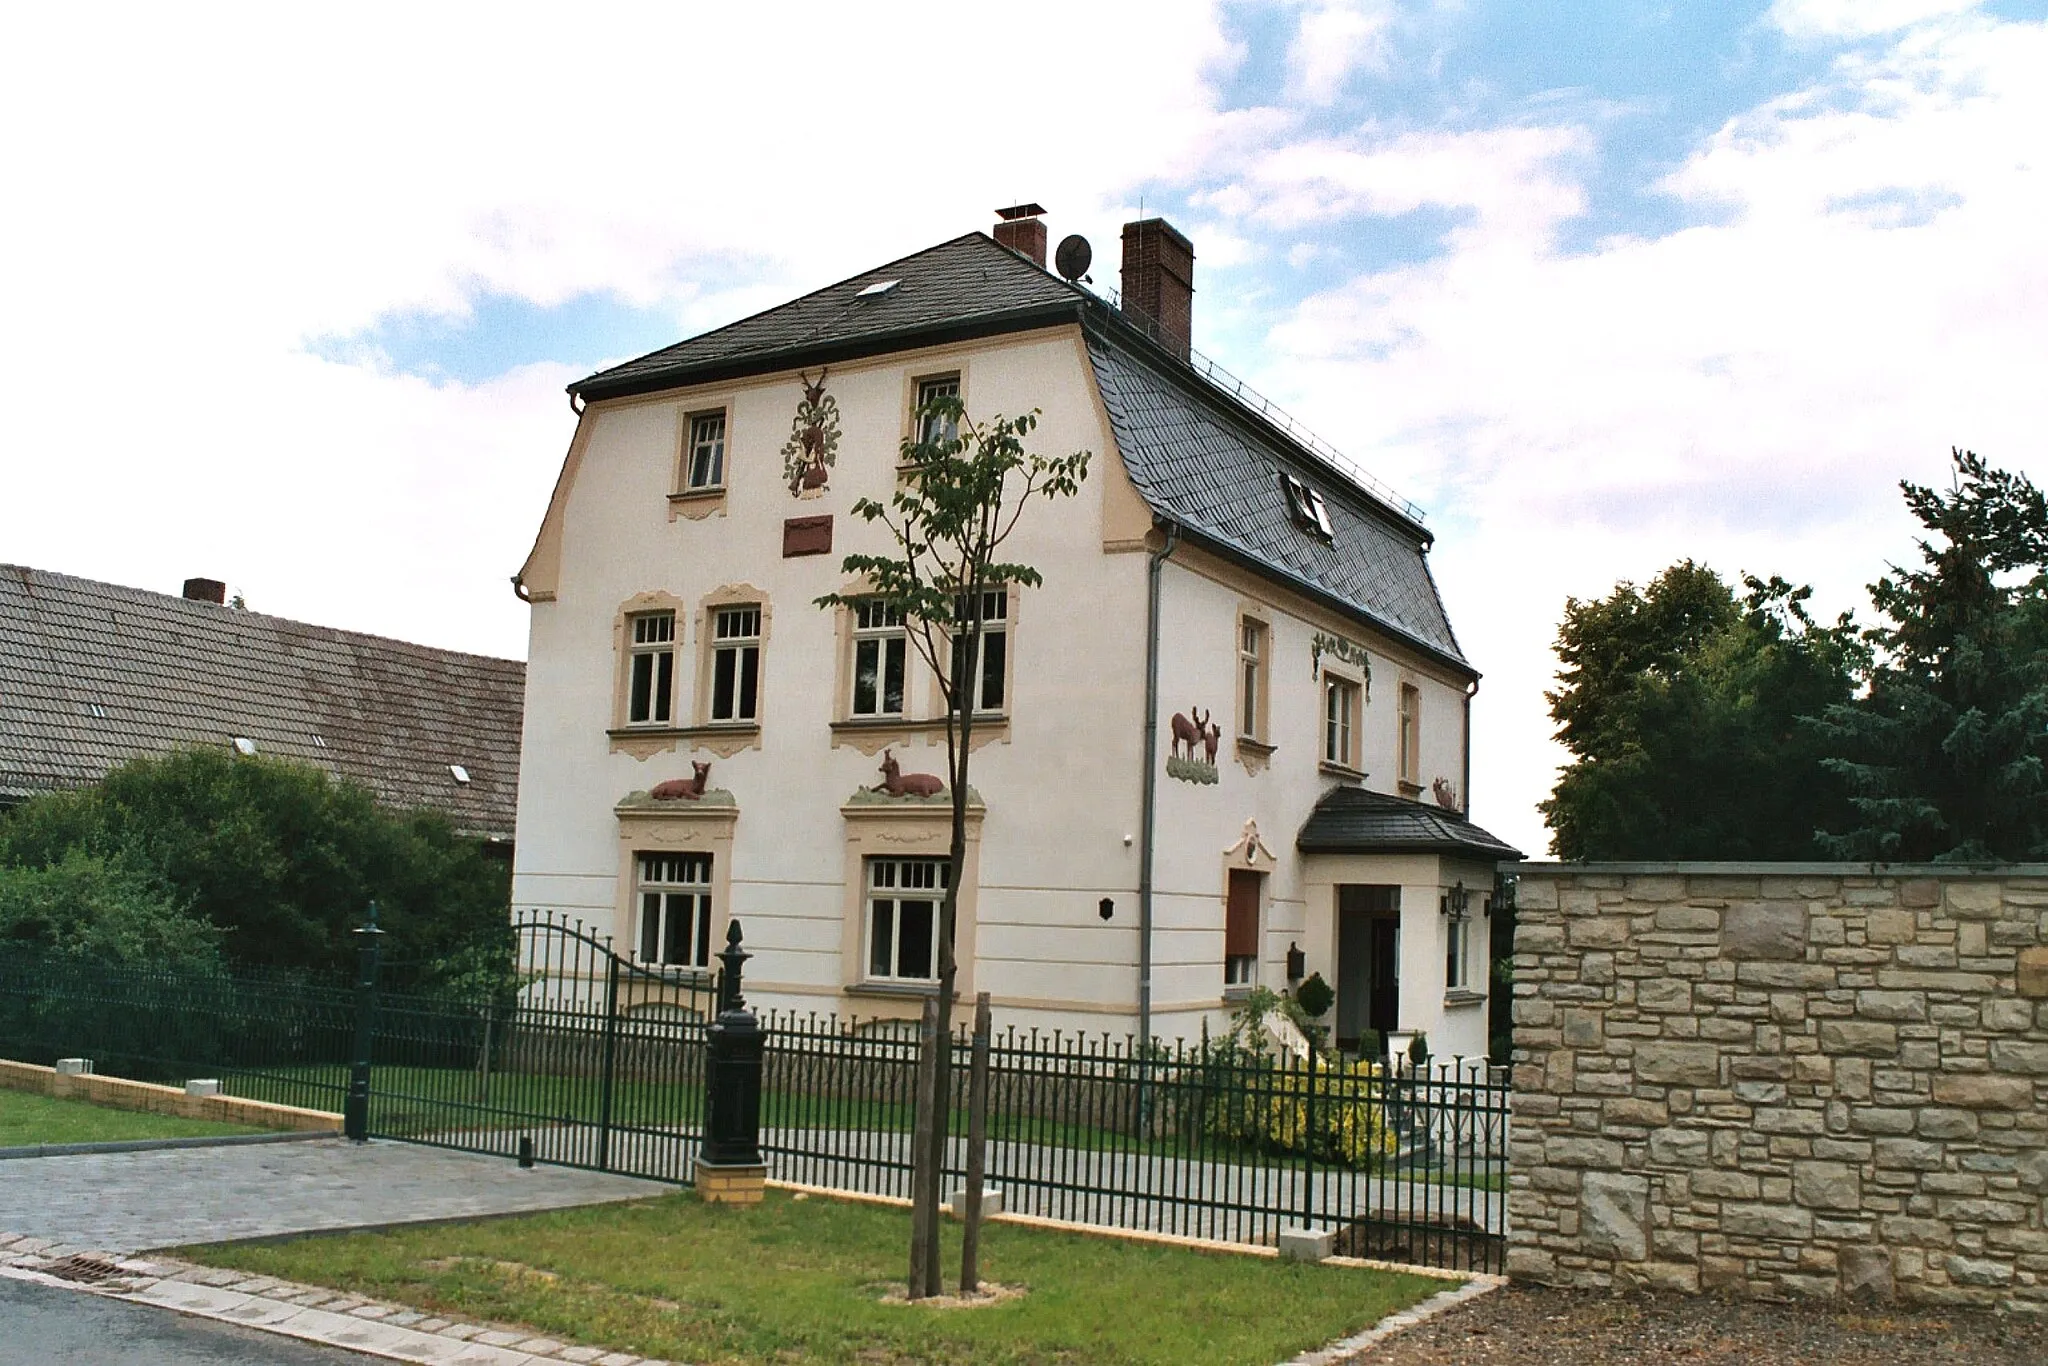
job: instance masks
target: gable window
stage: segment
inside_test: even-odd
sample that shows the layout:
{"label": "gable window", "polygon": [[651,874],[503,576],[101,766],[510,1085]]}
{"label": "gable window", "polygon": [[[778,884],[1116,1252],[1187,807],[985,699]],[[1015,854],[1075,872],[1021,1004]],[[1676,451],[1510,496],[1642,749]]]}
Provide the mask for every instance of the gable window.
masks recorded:
{"label": "gable window", "polygon": [[1268,639],[1269,629],[1265,623],[1250,617],[1241,617],[1239,623],[1239,663],[1240,681],[1238,737],[1262,743],[1265,739]]}
{"label": "gable window", "polygon": [[1323,686],[1324,738],[1322,755],[1324,763],[1355,771],[1359,768],[1358,732],[1361,690],[1357,682],[1325,672]]}
{"label": "gable window", "polygon": [[[1001,588],[974,593],[961,594],[956,599],[956,624],[960,627],[953,640],[953,677],[957,683],[971,688],[974,709],[983,712],[1001,712],[1006,704],[1008,591]],[[981,624],[980,657],[971,679],[967,678],[966,655],[968,641],[965,633],[978,613]]]}
{"label": "gable window", "polygon": [[900,606],[878,599],[863,599],[855,604],[854,615],[852,687],[850,714],[857,717],[901,716],[904,711],[907,638]]}
{"label": "gable window", "polygon": [[1326,541],[1333,540],[1334,532],[1322,494],[1305,481],[1291,474],[1282,473],[1280,477],[1290,515],[1297,525]]}
{"label": "gable window", "polygon": [[1226,989],[1251,987],[1255,981],[1258,958],[1259,920],[1262,874],[1244,869],[1230,869],[1228,873],[1224,957],[1224,977]]}
{"label": "gable window", "polygon": [[938,976],[938,927],[949,876],[948,860],[931,857],[903,858],[871,857],[866,860],[868,943],[867,975],[870,980],[920,983],[935,982]]}
{"label": "gable window", "polygon": [[918,442],[928,444],[952,440],[957,436],[957,422],[950,416],[925,412],[926,408],[933,400],[944,397],[958,399],[960,392],[960,376],[956,374],[928,377],[917,381],[915,406],[916,438]]}
{"label": "gable window", "polygon": [[1398,724],[1398,776],[1401,784],[1419,788],[1420,758],[1420,694],[1417,686],[1403,683],[1399,691]]}
{"label": "gable window", "polygon": [[685,487],[690,490],[716,489],[723,486],[726,434],[726,416],[723,410],[692,415],[689,419],[689,430],[686,454]]}
{"label": "gable window", "polygon": [[674,683],[675,644],[675,614],[671,611],[636,614],[630,617],[631,643],[628,669],[627,722],[634,725],[668,725],[671,720]]}
{"label": "gable window", "polygon": [[716,608],[712,617],[713,630],[710,690],[710,720],[715,723],[753,722],[757,719],[760,660],[761,608],[758,604]]}
{"label": "gable window", "polygon": [[636,855],[638,920],[636,943],[640,962],[661,966],[707,968],[710,961],[710,924],[712,909],[712,855],[691,853],[641,853]]}

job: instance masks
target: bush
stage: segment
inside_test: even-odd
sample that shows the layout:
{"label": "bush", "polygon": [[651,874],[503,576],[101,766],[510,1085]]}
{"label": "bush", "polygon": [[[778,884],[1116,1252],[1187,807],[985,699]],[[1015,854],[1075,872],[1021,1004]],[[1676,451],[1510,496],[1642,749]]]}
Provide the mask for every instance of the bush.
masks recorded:
{"label": "bush", "polygon": [[1209,1137],[1257,1152],[1306,1155],[1321,1161],[1363,1168],[1395,1152],[1396,1138],[1384,1119],[1383,1100],[1386,1078],[1376,1062],[1348,1063],[1312,1050],[1305,1062],[1295,1063],[1274,1056],[1262,1024],[1266,1015],[1277,1008],[1304,1025],[1300,1003],[1256,987],[1233,1017],[1230,1033],[1205,1043],[1200,1060],[1201,1128]]}
{"label": "bush", "polygon": [[215,926],[191,914],[140,871],[72,847],[57,863],[42,868],[0,867],[0,944],[11,950],[40,950],[75,961],[189,968],[217,967],[221,934]]}
{"label": "bush", "polygon": [[322,977],[345,974],[355,960],[351,933],[375,899],[386,938],[387,982],[400,988],[436,976],[443,961],[478,941],[506,935],[509,871],[435,812],[389,812],[365,789],[304,764],[200,749],[129,763],[111,772],[98,788],[53,794],[29,801],[0,820],[0,866],[47,871],[80,854],[128,872],[163,903],[180,906],[218,930],[220,951],[232,965],[301,969]]}

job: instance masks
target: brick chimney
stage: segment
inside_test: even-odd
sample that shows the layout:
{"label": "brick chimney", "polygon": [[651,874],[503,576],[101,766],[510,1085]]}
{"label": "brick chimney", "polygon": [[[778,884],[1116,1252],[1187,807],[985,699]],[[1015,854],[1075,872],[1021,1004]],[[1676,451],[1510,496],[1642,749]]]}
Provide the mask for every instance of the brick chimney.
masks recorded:
{"label": "brick chimney", "polygon": [[997,210],[999,221],[992,233],[996,242],[1044,268],[1047,260],[1047,233],[1041,217],[1046,210],[1037,203],[1026,203]]}
{"label": "brick chimney", "polygon": [[219,604],[225,604],[226,586],[224,582],[201,577],[193,577],[184,581],[182,595],[184,599]]}
{"label": "brick chimney", "polygon": [[1194,255],[1191,242],[1163,219],[1151,218],[1125,224],[1122,233],[1122,307],[1128,318],[1185,359],[1191,347],[1192,280]]}

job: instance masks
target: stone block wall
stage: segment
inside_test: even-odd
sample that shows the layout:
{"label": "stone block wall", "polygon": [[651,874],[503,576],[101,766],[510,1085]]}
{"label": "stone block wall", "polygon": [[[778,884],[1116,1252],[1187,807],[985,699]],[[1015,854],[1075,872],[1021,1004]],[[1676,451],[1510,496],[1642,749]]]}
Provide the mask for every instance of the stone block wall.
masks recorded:
{"label": "stone block wall", "polygon": [[1509,1274],[1546,1283],[1782,1296],[1862,1295],[2048,1313],[2048,865],[1985,872],[1861,865],[1529,865],[1520,874],[1515,962],[1515,1095],[1511,1145]]}

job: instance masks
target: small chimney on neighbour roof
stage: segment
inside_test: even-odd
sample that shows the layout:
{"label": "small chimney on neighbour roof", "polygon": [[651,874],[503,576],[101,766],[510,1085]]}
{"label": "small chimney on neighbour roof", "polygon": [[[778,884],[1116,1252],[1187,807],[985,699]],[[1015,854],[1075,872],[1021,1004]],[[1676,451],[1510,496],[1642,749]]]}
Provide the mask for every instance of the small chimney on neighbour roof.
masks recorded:
{"label": "small chimney on neighbour roof", "polygon": [[1044,268],[1047,260],[1047,232],[1041,216],[1047,211],[1038,203],[1026,203],[996,210],[1000,220],[992,233],[996,242]]}
{"label": "small chimney on neighbour roof", "polygon": [[1194,255],[1191,242],[1163,219],[1151,218],[1125,224],[1122,234],[1122,307],[1126,316],[1185,360],[1191,347],[1192,280]]}
{"label": "small chimney on neighbour roof", "polygon": [[184,580],[182,595],[187,600],[207,602],[215,604],[225,604],[226,586],[224,582],[202,577],[194,577]]}

